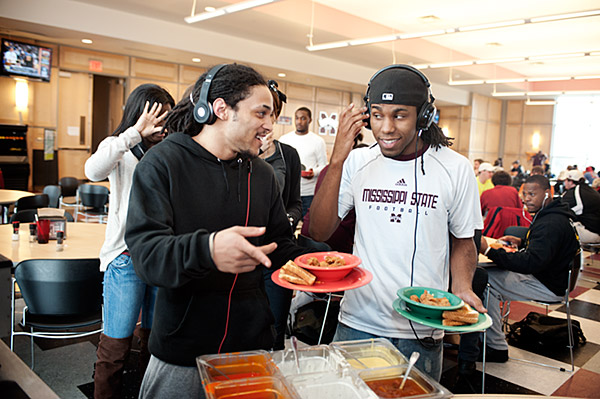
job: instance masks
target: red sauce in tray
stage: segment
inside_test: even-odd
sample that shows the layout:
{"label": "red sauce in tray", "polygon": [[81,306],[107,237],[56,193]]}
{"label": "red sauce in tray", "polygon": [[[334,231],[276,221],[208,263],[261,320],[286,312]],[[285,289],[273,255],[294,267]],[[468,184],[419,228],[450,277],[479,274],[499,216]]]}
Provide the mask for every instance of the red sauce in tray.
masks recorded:
{"label": "red sauce in tray", "polygon": [[379,396],[383,398],[395,398],[419,395],[427,393],[425,389],[423,388],[412,379],[408,378],[402,390],[399,389],[403,379],[402,377],[398,377],[394,378],[390,378],[375,380],[369,380],[364,382]]}
{"label": "red sauce in tray", "polygon": [[227,377],[220,375],[217,375],[213,376],[214,380],[219,381],[224,381],[228,379],[231,380],[250,378],[256,377],[265,375],[263,373],[255,372],[248,372],[246,373],[228,374]]}

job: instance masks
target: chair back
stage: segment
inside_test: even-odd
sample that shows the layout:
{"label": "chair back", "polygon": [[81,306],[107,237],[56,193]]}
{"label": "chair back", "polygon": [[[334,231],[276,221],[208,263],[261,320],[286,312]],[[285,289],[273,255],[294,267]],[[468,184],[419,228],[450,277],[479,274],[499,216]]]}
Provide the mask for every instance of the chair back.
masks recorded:
{"label": "chair back", "polygon": [[99,269],[100,263],[99,259],[33,259],[20,262],[15,269],[15,278],[21,290],[21,293],[29,312],[36,315],[79,315],[92,314],[101,310],[103,300],[102,295],[103,274]]}
{"label": "chair back", "polygon": [[34,209],[48,207],[49,201],[49,196],[46,194],[35,195],[31,196],[23,197],[16,201],[15,206],[16,210],[19,211],[30,209]]}
{"label": "chair back", "polygon": [[58,185],[48,185],[43,188],[43,193],[48,195],[49,199],[49,203],[48,206],[54,208],[58,208],[59,206],[59,198],[61,195],[61,187]]}
{"label": "chair back", "polygon": [[16,221],[23,223],[32,223],[36,221],[37,209],[25,209],[27,210],[22,210],[17,212],[12,215],[10,219],[10,223],[12,223]]}
{"label": "chair back", "polygon": [[96,210],[102,210],[108,202],[109,196],[109,191],[107,187],[96,185],[88,184],[84,184],[79,187],[79,195],[81,203],[84,207],[90,207]]}
{"label": "chair back", "polygon": [[526,235],[529,228],[528,227],[518,226],[510,226],[505,229],[504,234],[504,235],[508,235],[520,238],[523,240],[526,238]]}
{"label": "chair back", "polygon": [[532,218],[523,208],[503,207],[499,206],[497,207],[492,207],[486,216],[484,222],[484,226],[483,235],[487,237],[498,238],[503,235],[507,227],[512,226],[524,226],[526,227],[530,225]]}
{"label": "chair back", "polygon": [[79,187],[79,180],[74,177],[64,177],[59,180],[59,185],[61,188],[61,195],[64,197],[72,197],[76,196],[78,185]]}

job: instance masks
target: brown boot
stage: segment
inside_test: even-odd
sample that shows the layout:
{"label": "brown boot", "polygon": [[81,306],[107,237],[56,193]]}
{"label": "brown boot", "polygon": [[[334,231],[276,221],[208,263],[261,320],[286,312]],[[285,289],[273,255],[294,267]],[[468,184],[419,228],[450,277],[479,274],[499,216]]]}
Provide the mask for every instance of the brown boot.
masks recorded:
{"label": "brown boot", "polygon": [[140,350],[138,364],[138,369],[140,377],[140,381],[144,375],[150,359],[150,353],[148,349],[148,343],[150,335],[151,329],[144,328],[140,328],[136,329],[139,340],[138,342]]}
{"label": "brown boot", "polygon": [[95,366],[94,381],[94,399],[121,398],[123,369],[131,347],[132,337],[117,339],[101,334],[97,352],[97,361]]}

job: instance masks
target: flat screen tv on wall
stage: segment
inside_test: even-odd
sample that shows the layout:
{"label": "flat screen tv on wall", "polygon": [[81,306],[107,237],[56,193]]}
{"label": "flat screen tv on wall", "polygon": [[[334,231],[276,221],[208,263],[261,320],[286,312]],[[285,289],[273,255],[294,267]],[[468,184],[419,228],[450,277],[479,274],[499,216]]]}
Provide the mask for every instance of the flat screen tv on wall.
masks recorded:
{"label": "flat screen tv on wall", "polygon": [[49,82],[50,78],[52,51],[53,49],[35,45],[6,39],[2,39],[1,52],[2,63],[0,70],[0,74],[10,76],[18,76],[35,80],[39,80]]}

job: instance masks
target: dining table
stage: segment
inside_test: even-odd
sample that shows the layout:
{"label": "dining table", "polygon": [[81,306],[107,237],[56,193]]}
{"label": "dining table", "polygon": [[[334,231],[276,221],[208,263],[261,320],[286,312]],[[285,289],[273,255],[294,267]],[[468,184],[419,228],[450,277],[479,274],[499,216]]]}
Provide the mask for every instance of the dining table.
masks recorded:
{"label": "dining table", "polygon": [[0,205],[2,212],[2,223],[8,223],[8,214],[9,206],[14,203],[21,198],[24,197],[36,195],[36,194],[31,192],[18,190],[4,189],[0,189]]}

